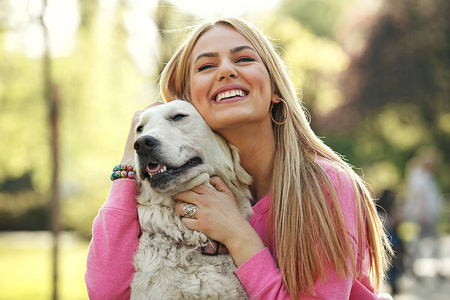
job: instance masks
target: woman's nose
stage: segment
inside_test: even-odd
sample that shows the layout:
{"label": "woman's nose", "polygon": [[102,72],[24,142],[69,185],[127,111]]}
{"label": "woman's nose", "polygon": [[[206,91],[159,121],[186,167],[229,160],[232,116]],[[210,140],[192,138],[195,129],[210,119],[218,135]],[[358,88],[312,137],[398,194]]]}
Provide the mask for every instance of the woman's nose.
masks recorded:
{"label": "woman's nose", "polygon": [[217,78],[219,81],[228,78],[237,78],[238,76],[238,74],[232,62],[228,61],[225,61],[221,63],[219,67]]}

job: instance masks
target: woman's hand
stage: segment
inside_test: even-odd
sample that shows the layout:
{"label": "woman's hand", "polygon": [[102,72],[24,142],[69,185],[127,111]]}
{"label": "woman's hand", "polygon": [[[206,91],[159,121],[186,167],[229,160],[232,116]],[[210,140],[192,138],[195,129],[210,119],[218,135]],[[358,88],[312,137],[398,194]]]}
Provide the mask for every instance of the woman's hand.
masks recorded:
{"label": "woman's hand", "polygon": [[121,164],[133,165],[134,167],[134,156],[135,152],[134,148],[135,136],[135,129],[140,120],[140,116],[142,112],[151,107],[152,107],[156,106],[164,103],[160,102],[154,102],[142,110],[140,110],[136,111],[134,115],[132,120],[130,130],[127,139],[123,156],[121,162]]}
{"label": "woman's hand", "polygon": [[210,183],[214,188],[203,186],[198,186],[189,191],[181,192],[173,197],[180,202],[176,205],[176,211],[181,217],[185,203],[191,203],[197,206],[196,212],[194,218],[189,218],[183,217],[182,222],[189,229],[201,232],[208,236],[209,238],[220,242],[227,247],[234,260],[236,265],[240,265],[265,247],[261,239],[251,226],[249,222],[244,218],[240,212],[233,194],[223,181],[219,177],[215,176],[211,178]]}

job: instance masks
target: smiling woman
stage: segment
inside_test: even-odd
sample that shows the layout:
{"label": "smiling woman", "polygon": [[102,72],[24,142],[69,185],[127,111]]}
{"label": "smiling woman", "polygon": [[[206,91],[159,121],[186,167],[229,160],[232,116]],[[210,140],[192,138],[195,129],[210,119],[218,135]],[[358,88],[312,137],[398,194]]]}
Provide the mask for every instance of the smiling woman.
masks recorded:
{"label": "smiling woman", "polygon": [[[314,134],[283,61],[265,35],[249,23],[235,17],[199,24],[179,47],[163,71],[160,82],[161,94],[166,102],[181,99],[192,103],[212,130],[220,134],[239,151],[241,167],[253,178],[250,188],[253,198],[253,217],[248,221],[236,207],[236,198],[229,186],[220,177],[212,177],[209,185],[198,186],[173,196],[178,200],[175,210],[184,226],[226,246],[237,268],[234,273],[240,281],[250,299],[392,299],[389,295],[379,294],[379,288],[387,267],[390,247],[371,195],[365,183],[343,159]],[[107,202],[127,208],[128,215],[122,220],[109,215],[104,209],[96,220],[91,249],[102,249],[101,253],[90,251],[87,277],[88,289],[97,293],[105,292],[106,288],[101,288],[99,282],[109,282],[116,287],[120,284],[122,298],[129,296],[129,286],[133,272],[129,263],[138,243],[137,219],[133,199],[136,187],[133,182],[118,182],[113,187]],[[132,249],[124,249],[122,244],[116,249],[103,241],[105,237],[127,243]],[[100,223],[102,221],[118,222],[119,233]],[[186,218],[186,205],[194,205],[196,209],[193,218]],[[117,270],[105,279],[101,269]]]}

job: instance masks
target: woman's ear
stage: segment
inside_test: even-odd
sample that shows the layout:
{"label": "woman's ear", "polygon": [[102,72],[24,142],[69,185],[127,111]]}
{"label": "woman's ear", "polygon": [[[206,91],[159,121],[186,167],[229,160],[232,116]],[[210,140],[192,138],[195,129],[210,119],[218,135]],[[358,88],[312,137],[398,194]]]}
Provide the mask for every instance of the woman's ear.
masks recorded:
{"label": "woman's ear", "polygon": [[272,96],[271,101],[271,103],[275,104],[280,102],[281,100],[280,96],[278,94],[274,93]]}

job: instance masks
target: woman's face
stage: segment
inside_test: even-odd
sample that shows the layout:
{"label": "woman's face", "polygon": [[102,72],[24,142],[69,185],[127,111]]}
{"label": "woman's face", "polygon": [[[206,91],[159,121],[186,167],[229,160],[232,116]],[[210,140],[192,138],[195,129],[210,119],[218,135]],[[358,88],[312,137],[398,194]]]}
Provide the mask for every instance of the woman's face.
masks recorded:
{"label": "woman's face", "polygon": [[189,84],[191,101],[212,129],[225,135],[227,130],[242,129],[246,126],[251,124],[259,126],[263,124],[271,126],[269,108],[271,101],[278,102],[277,96],[273,94],[269,75],[260,57],[250,42],[233,28],[222,25],[216,25],[200,37],[193,49],[190,59],[190,73]]}

